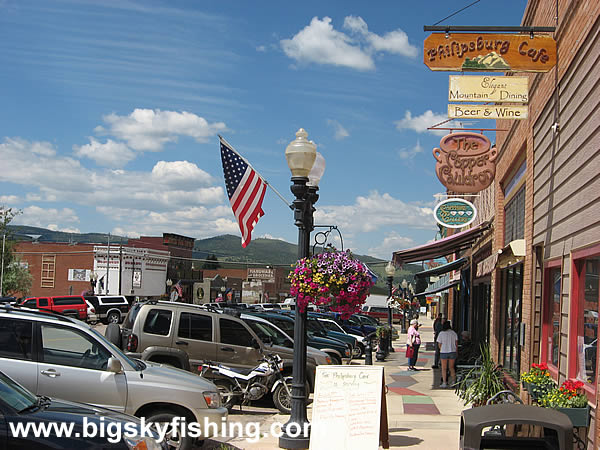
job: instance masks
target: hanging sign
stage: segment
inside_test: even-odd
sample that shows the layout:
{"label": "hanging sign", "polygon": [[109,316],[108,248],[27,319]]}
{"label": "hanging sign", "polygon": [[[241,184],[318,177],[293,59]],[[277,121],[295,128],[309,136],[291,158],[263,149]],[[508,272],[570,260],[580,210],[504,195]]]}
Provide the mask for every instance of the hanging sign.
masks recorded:
{"label": "hanging sign", "polygon": [[552,37],[543,35],[515,34],[433,33],[424,40],[424,63],[433,71],[498,71],[505,72],[509,71],[526,72],[547,72],[553,68],[556,63],[556,42]]}
{"label": "hanging sign", "polygon": [[453,118],[489,119],[501,119],[522,120],[528,118],[528,106],[485,105],[475,105],[453,104],[448,104],[448,118]]}
{"label": "hanging sign", "polygon": [[449,75],[449,93],[448,100],[452,102],[469,102],[473,101],[502,103],[503,102],[528,103],[528,77],[504,76],[483,76]]}
{"label": "hanging sign", "polygon": [[444,136],[440,142],[440,148],[434,148],[433,153],[436,160],[436,173],[441,183],[451,191],[458,193],[476,193],[488,187],[492,182],[495,176],[495,161],[497,154],[496,148],[491,148],[490,140],[482,134],[470,132],[458,132]]}
{"label": "hanging sign", "polygon": [[441,225],[448,228],[461,228],[470,225],[475,220],[477,213],[475,206],[469,201],[459,198],[450,198],[439,203],[434,210],[434,219]]}

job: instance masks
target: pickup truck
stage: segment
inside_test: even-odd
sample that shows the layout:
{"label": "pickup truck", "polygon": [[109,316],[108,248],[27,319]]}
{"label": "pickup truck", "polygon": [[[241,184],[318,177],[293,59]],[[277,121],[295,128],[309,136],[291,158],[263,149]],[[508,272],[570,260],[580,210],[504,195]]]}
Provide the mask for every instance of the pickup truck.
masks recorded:
{"label": "pickup truck", "polygon": [[87,304],[82,296],[70,295],[72,296],[31,297],[24,299],[20,304],[21,307],[50,311],[73,317],[86,322],[87,316]]}
{"label": "pickup truck", "polygon": [[[383,306],[379,306],[363,305],[361,314],[369,316],[379,320],[383,323],[387,323],[388,317],[388,308]],[[392,323],[400,323],[402,320],[402,313],[396,308],[392,308]]]}

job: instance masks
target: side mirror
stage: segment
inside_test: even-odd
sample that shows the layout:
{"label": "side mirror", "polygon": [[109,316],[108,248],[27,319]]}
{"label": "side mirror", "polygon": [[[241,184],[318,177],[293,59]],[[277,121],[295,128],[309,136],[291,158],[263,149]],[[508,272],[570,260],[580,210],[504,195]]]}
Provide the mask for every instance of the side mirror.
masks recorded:
{"label": "side mirror", "polygon": [[109,372],[116,373],[120,373],[124,370],[123,369],[122,365],[119,359],[112,357],[110,357],[108,361],[107,367],[107,371]]}

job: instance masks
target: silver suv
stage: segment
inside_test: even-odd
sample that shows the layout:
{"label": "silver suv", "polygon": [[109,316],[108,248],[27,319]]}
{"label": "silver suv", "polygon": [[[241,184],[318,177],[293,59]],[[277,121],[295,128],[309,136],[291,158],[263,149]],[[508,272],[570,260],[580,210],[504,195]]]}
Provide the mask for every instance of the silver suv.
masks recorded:
{"label": "silver suv", "polygon": [[[197,422],[203,427],[206,421],[219,425],[227,415],[227,409],[220,406],[220,399],[217,389],[213,383],[189,372],[129,358],[88,325],[78,320],[54,314],[21,309],[10,306],[0,306],[0,370],[36,394],[95,405],[141,417],[154,422],[171,423],[176,416],[188,422]],[[181,438],[172,433],[169,444],[172,448],[190,449],[194,441],[188,436]]]}
{"label": "silver suv", "polygon": [[[198,305],[172,302],[151,301],[133,304],[119,331],[117,324],[110,324],[106,331],[106,336],[112,342],[118,344],[131,355],[146,360],[166,363],[195,372],[204,360],[210,360],[235,368],[253,368],[264,354],[278,354],[284,362],[284,374],[292,374],[293,345],[287,342],[281,343],[272,338],[264,342],[258,331],[239,318],[226,314],[208,311]],[[324,353],[312,349],[307,352],[307,379],[311,392],[314,388],[314,376],[317,364],[331,364],[331,359]]]}

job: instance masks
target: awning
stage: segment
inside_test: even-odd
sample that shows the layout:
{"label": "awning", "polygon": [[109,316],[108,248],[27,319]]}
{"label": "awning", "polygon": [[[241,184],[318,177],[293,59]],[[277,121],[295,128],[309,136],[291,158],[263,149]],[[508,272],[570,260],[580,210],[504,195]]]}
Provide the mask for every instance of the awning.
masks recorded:
{"label": "awning", "polygon": [[425,296],[434,294],[448,289],[458,284],[461,280],[453,280],[452,282],[447,274],[439,278],[439,280],[432,284],[428,286],[426,290],[420,293],[416,293],[415,296]]}
{"label": "awning", "polygon": [[456,260],[446,264],[423,271],[414,274],[414,277],[423,277],[439,275],[444,274],[457,269],[463,266],[468,260],[467,258],[460,258]]}
{"label": "awning", "polygon": [[490,226],[490,222],[485,222],[475,227],[471,228],[465,231],[457,233],[443,239],[434,242],[410,249],[398,251],[393,253],[393,261],[400,266],[404,263],[420,261],[442,257],[469,248],[473,242],[479,238]]}
{"label": "awning", "polygon": [[501,268],[501,269],[509,266],[523,260],[526,255],[526,243],[525,239],[518,239],[512,241],[502,249],[498,253],[497,267]]}

